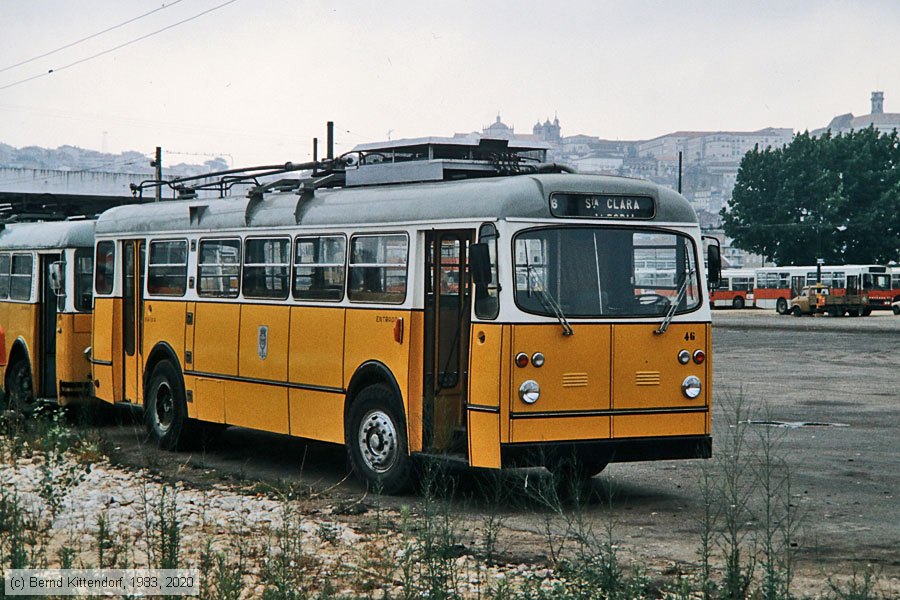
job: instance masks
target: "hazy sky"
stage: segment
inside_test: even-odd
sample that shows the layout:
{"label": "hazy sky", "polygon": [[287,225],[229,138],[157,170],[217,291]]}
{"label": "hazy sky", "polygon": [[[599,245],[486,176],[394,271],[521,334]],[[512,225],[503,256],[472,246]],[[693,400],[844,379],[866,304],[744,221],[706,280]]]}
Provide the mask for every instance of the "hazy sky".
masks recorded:
{"label": "hazy sky", "polygon": [[205,154],[225,155],[239,165],[308,160],[314,135],[324,141],[326,120],[335,121],[338,153],[364,142],[413,137],[479,130],[500,115],[520,133],[529,133],[536,120],[558,115],[565,136],[581,133],[614,139],[646,139],[677,130],[754,130],[769,126],[814,130],[841,113],[868,114],[870,91],[884,90],[886,112],[900,112],[900,1],[870,0],[863,2],[761,1],[634,2],[578,1],[346,1],[238,0],[186,23],[74,66],[68,66],[224,4],[227,0],[168,0],[165,9],[46,57],[12,68],[7,68],[164,6],[161,0],[0,0],[0,141],[14,146],[67,144],[113,152],[136,150],[150,154],[158,144],[167,151],[164,162],[203,162]]}

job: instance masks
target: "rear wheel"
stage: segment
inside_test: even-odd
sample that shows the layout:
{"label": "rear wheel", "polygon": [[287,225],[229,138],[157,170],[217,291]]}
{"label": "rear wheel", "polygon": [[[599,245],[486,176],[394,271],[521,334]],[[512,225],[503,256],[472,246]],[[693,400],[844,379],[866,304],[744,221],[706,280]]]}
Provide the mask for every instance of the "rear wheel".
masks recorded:
{"label": "rear wheel", "polygon": [[802,313],[801,309],[797,306],[795,306],[791,311],[791,315],[795,317],[801,317]]}
{"label": "rear wheel", "polygon": [[745,305],[745,301],[743,297],[739,296],[736,296],[733,300],[732,304],[734,309],[743,309]]}
{"label": "rear wheel", "polygon": [[866,308],[862,310],[862,315],[865,316],[870,316],[872,312],[872,309],[870,308]]}
{"label": "rear wheel", "polygon": [[7,389],[6,400],[9,409],[17,412],[25,416],[33,416],[40,405],[34,394],[30,365],[27,360],[19,359],[7,371]]}
{"label": "rear wheel", "polygon": [[892,308],[894,316],[895,315],[900,315],[900,306],[894,306]]}
{"label": "rear wheel", "polygon": [[358,394],[350,408],[346,430],[346,441],[350,462],[354,473],[373,490],[387,494],[396,494],[407,490],[411,485],[412,463],[408,451],[407,436],[399,401],[387,386],[378,383],[365,388]]}
{"label": "rear wheel", "polygon": [[776,303],[776,309],[777,313],[783,315],[788,313],[788,309],[787,300],[784,298],[779,298]]}
{"label": "rear wheel", "polygon": [[187,409],[182,381],[178,370],[171,362],[166,360],[157,364],[152,373],[145,398],[145,425],[149,436],[161,449],[172,450],[179,449],[184,443],[187,420]]}

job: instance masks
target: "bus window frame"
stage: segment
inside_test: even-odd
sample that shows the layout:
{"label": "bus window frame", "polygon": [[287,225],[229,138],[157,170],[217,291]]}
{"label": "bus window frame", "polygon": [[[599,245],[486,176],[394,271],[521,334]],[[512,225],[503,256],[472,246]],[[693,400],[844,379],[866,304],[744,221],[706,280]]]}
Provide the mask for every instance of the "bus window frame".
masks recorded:
{"label": "bus window frame", "polygon": [[[97,296],[113,296],[115,289],[116,264],[117,256],[117,243],[113,240],[99,240],[95,246],[94,259],[94,294]],[[110,245],[112,250],[104,255],[113,257],[111,261],[102,261],[98,260],[100,254],[101,246]],[[111,263],[111,267],[108,274],[104,268],[107,263]],[[101,280],[102,275],[105,284],[102,290],[99,284]]]}
{"label": "bus window frame", "polygon": [[[236,299],[241,297],[243,277],[244,240],[239,236],[229,236],[225,237],[199,237],[197,244],[197,254],[195,274],[196,280],[196,293],[199,298],[212,298]],[[238,250],[238,260],[236,264],[238,268],[238,287],[235,293],[216,293],[203,291],[202,281],[204,276],[201,273],[201,267],[205,266],[223,266],[220,262],[213,265],[202,262],[203,252],[203,245],[208,242],[237,242]],[[225,276],[206,276],[209,277],[227,277]]]}
{"label": "bus window frame", "polygon": [[[240,284],[241,290],[240,298],[254,300],[262,300],[283,301],[289,299],[291,295],[292,280],[291,282],[293,258],[292,254],[293,248],[292,238],[290,235],[262,236],[261,235],[243,237],[241,269],[241,280]],[[247,272],[247,267],[256,268],[277,267],[281,268],[286,265],[287,269],[285,280],[286,283],[283,296],[265,295],[248,295],[246,282]],[[274,241],[277,240],[287,240],[287,263],[247,263],[246,260],[248,255],[247,246],[250,242],[257,241]]]}
{"label": "bus window frame", "polygon": [[[480,224],[478,231],[478,242],[486,244],[491,256],[490,266],[492,277],[492,282],[484,285],[475,285],[473,306],[473,310],[476,320],[495,321],[499,317],[500,309],[500,296],[502,289],[500,281],[500,264],[499,247],[500,235],[495,223],[489,222]],[[490,311],[479,312],[481,307],[490,308]],[[485,232],[488,227],[493,230]],[[496,293],[491,296],[492,289]]]}
{"label": "bus window frame", "polygon": [[[73,255],[73,280],[72,284],[73,304],[74,312],[87,313],[91,312],[93,308],[94,278],[94,267],[95,256],[93,250],[88,248],[75,248]],[[89,285],[83,287],[79,285],[79,258],[88,258],[91,262],[91,267],[87,281]],[[86,306],[82,306],[82,303],[79,298],[85,293],[89,294],[90,301]]]}
{"label": "bus window frame", "polygon": [[[297,234],[292,241],[292,247],[290,275],[290,297],[296,302],[310,302],[341,303],[348,295],[349,265],[349,253],[350,243],[347,234],[340,232],[324,233]],[[338,264],[314,263],[297,263],[297,252],[300,240],[313,238],[319,240],[323,238],[340,238],[344,243],[343,249],[344,259],[342,264],[343,274],[340,290],[340,297],[336,299],[330,298],[312,298],[298,297],[296,287],[297,269],[301,267],[306,268],[336,268]]]}
{"label": "bus window frame", "polygon": [[[162,297],[186,297],[188,286],[188,269],[190,262],[190,248],[188,238],[152,238],[147,240],[147,248],[146,279],[145,283],[147,296]],[[183,266],[181,264],[167,263],[158,263],[154,265],[151,261],[153,244],[172,243],[178,243],[179,242],[184,244],[185,256],[183,279],[183,287],[180,293],[162,293],[151,290],[151,270],[154,266],[166,268]]]}
{"label": "bus window frame", "polygon": [[[36,257],[34,252],[12,252],[10,255],[10,268],[9,291],[8,300],[14,302],[23,302],[27,303],[31,302],[34,295],[35,287],[34,274]],[[28,278],[28,293],[27,297],[22,297],[13,294],[15,278]],[[16,258],[21,258],[26,256],[30,261],[31,265],[28,273],[15,273]]]}
{"label": "bus window frame", "polygon": [[[352,234],[349,239],[347,253],[347,270],[345,287],[346,291],[346,297],[350,303],[363,304],[403,305],[409,296],[410,280],[410,271],[409,267],[411,248],[409,231],[386,231],[384,232],[368,232]],[[364,299],[353,299],[351,284],[353,264],[353,243],[356,239],[370,237],[388,237],[390,236],[403,236],[406,242],[406,251],[403,265],[404,273],[404,289],[402,298],[398,301],[391,301]],[[401,265],[396,263],[358,263],[357,268],[397,268]]]}
{"label": "bus window frame", "polygon": [[[557,229],[608,229],[629,230],[635,232],[652,232],[673,235],[679,238],[685,238],[691,242],[694,264],[697,280],[697,302],[691,309],[682,311],[676,310],[674,316],[686,315],[700,311],[705,306],[711,307],[712,303],[707,294],[703,294],[704,282],[700,280],[702,262],[698,262],[699,258],[697,240],[689,233],[676,229],[669,229],[658,226],[648,226],[646,220],[635,224],[621,223],[612,224],[604,223],[558,224],[542,224],[524,228],[513,232],[510,237],[510,258],[513,275],[512,295],[515,306],[522,313],[540,317],[553,318],[553,316],[525,309],[519,303],[517,297],[516,278],[516,249],[515,245],[520,235],[536,230]],[[657,319],[664,315],[622,315],[608,314],[588,316],[573,315],[565,314],[566,319],[587,321],[598,320],[609,320],[636,321],[650,319]]]}
{"label": "bus window frame", "polygon": [[[0,300],[9,300],[9,280],[11,268],[11,253],[8,252],[4,252],[0,254],[0,282],[6,281],[4,286],[1,282],[0,285]],[[5,270],[3,266],[3,259],[6,259]]]}

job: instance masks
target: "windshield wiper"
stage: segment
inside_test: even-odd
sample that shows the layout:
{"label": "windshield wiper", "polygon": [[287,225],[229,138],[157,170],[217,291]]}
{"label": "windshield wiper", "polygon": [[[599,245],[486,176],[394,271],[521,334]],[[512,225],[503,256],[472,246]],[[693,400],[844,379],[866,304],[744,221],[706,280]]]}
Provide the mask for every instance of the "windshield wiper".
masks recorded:
{"label": "windshield wiper", "polygon": [[552,313],[558,320],[563,330],[563,335],[568,336],[574,335],[574,331],[562,311],[557,301],[546,289],[546,285],[543,279],[538,272],[532,265],[526,266],[529,277],[529,291],[533,286],[537,293],[539,300],[546,310]]}
{"label": "windshield wiper", "polygon": [[671,304],[665,317],[658,328],[653,333],[660,336],[666,332],[673,318],[675,313],[683,300],[686,293],[687,286],[692,280],[695,270],[691,269],[686,272],[684,280],[677,294],[675,302]]}

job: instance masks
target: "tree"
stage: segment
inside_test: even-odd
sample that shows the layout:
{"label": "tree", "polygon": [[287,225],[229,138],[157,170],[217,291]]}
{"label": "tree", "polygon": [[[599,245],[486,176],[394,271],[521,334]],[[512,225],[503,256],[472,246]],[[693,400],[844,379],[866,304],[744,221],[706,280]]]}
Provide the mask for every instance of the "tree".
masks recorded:
{"label": "tree", "polygon": [[738,247],[764,256],[780,265],[814,264],[818,257],[832,264],[859,263],[883,263],[900,260],[900,140],[896,131],[884,134],[871,127],[836,136],[827,133],[817,138],[806,132],[796,135],[790,144],[782,148],[753,149],[744,156],[741,162],[731,200],[721,213],[725,232]]}

